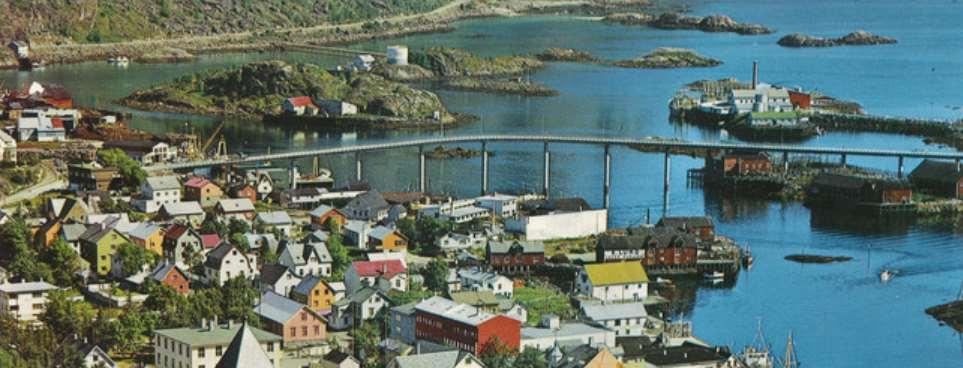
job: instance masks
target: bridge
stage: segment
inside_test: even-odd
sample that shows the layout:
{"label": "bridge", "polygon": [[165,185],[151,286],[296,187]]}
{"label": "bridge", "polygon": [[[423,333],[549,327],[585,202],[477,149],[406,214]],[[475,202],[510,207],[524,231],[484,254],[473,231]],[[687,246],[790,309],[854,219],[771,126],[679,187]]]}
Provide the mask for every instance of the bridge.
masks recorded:
{"label": "bridge", "polygon": [[361,50],[346,48],[326,46],[302,43],[279,43],[280,46],[287,50],[304,52],[309,53],[316,53],[340,56],[353,56],[367,54],[377,57],[386,58],[388,54],[381,52],[376,52]]}
{"label": "bridge", "polygon": [[783,157],[784,170],[788,170],[788,154],[831,155],[840,156],[841,164],[846,165],[847,156],[891,157],[897,159],[897,175],[902,177],[904,173],[904,158],[954,160],[960,171],[963,152],[913,151],[858,148],[808,147],[791,145],[717,142],[695,142],[652,137],[635,138],[585,136],[530,135],[466,135],[462,136],[437,137],[337,147],[312,149],[295,151],[161,164],[144,167],[149,172],[186,170],[197,168],[245,164],[344,154],[354,154],[356,163],[356,180],[362,180],[362,153],[415,147],[419,148],[420,170],[420,191],[426,191],[426,154],[421,147],[427,146],[472,143],[481,143],[481,162],[482,170],[481,183],[482,193],[489,192],[489,153],[486,143],[497,142],[534,142],[543,144],[543,192],[548,193],[550,181],[550,143],[561,144],[580,144],[604,146],[603,162],[604,170],[603,205],[608,209],[611,178],[611,146],[622,146],[638,148],[646,152],[664,152],[664,190],[668,191],[669,183],[670,158],[673,152],[692,150],[738,150],[781,153]]}

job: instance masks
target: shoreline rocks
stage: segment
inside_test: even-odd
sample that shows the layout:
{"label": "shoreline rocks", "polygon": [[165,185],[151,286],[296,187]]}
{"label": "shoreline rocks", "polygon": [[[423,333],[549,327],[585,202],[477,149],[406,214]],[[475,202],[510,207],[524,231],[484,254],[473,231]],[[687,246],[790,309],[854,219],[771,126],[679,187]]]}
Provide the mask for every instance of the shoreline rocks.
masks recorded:
{"label": "shoreline rocks", "polygon": [[816,37],[800,33],[795,33],[787,35],[779,39],[777,43],[781,46],[786,47],[800,48],[807,47],[824,47],[847,46],[857,46],[876,45],[893,44],[898,43],[896,39],[888,37],[876,35],[865,31],[859,30],[838,38],[824,38]]}
{"label": "shoreline rocks", "polygon": [[931,307],[926,309],[925,312],[942,323],[947,324],[959,332],[963,332],[963,299]]}
{"label": "shoreline rocks", "polygon": [[505,94],[528,96],[536,96],[545,97],[558,96],[559,92],[553,89],[543,85],[535,83],[522,81],[518,78],[514,78],[507,80],[472,78],[463,77],[451,79],[446,81],[442,84],[442,88],[446,88],[456,90]]}
{"label": "shoreline rocks", "polygon": [[594,63],[600,60],[589,52],[572,48],[562,48],[554,47],[545,50],[542,52],[535,55],[538,60],[543,61],[571,62],[586,63]]}
{"label": "shoreline rocks", "polygon": [[639,13],[614,13],[603,17],[601,21],[629,25],[638,25],[670,30],[697,30],[705,32],[729,32],[744,35],[761,35],[774,33],[774,30],[759,24],[740,23],[725,15],[717,14],[703,17],[686,15],[678,13],[664,13],[656,17],[650,14],[638,12]]}
{"label": "shoreline rocks", "polygon": [[700,55],[693,50],[680,48],[657,48],[648,54],[635,59],[616,61],[611,65],[628,68],[660,69],[671,68],[710,67],[721,65],[722,61],[710,58]]}
{"label": "shoreline rocks", "polygon": [[[426,154],[426,158],[431,159],[472,158],[481,156],[481,152],[476,150],[467,149],[460,147],[451,148],[443,146],[437,146]],[[490,151],[489,156],[493,155]]]}

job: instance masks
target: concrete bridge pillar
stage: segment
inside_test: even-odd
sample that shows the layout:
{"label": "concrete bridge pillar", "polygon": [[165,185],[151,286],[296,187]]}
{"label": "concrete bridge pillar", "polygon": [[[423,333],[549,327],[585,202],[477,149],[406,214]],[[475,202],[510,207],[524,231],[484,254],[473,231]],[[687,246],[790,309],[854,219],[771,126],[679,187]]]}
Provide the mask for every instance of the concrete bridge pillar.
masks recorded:
{"label": "concrete bridge pillar", "polygon": [[363,164],[360,151],[355,153],[356,173],[356,180],[357,182],[361,182],[363,178]]}
{"label": "concrete bridge pillar", "polygon": [[958,157],[955,161],[956,167],[956,171],[957,173],[961,172],[961,161]]}
{"label": "concrete bridge pillar", "polygon": [[549,146],[548,142],[544,142],[543,149],[544,156],[543,163],[543,195],[547,198],[549,194],[550,184],[550,157]]}
{"label": "concrete bridge pillar", "polygon": [[610,147],[607,143],[604,147],[604,166],[603,199],[603,208],[608,209],[610,206],[610,197],[611,175],[611,160]]}
{"label": "concrete bridge pillar", "polygon": [[845,168],[847,167],[847,156],[844,152],[842,155],[841,153],[841,160],[840,162],[842,167]]}
{"label": "concrete bridge pillar", "polygon": [[899,155],[898,160],[898,169],[897,174],[900,179],[904,176],[904,157]]}
{"label": "concrete bridge pillar", "polygon": [[669,152],[665,152],[664,159],[664,176],[663,199],[663,204],[662,213],[663,217],[667,215],[669,201],[669,197],[671,165],[671,156]]}
{"label": "concrete bridge pillar", "polygon": [[486,195],[489,190],[489,157],[487,149],[487,144],[483,141],[481,144],[481,162],[482,166],[481,171],[481,195]]}
{"label": "concrete bridge pillar", "polygon": [[425,193],[427,192],[427,181],[426,160],[426,156],[423,150],[423,147],[419,146],[419,184],[420,192]]}
{"label": "concrete bridge pillar", "polygon": [[784,174],[788,174],[789,170],[789,154],[787,150],[782,153],[783,169]]}

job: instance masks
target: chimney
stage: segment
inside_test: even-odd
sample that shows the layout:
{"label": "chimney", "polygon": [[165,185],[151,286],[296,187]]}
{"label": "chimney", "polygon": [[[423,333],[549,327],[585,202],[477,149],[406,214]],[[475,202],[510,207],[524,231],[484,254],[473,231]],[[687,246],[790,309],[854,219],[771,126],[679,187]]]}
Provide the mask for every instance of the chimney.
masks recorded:
{"label": "chimney", "polygon": [[201,327],[202,329],[208,326],[208,320],[206,318],[202,318],[201,325]]}
{"label": "chimney", "polygon": [[227,322],[227,329],[229,329],[233,328],[234,324],[234,321],[231,319],[230,318]]}
{"label": "chimney", "polygon": [[752,82],[752,88],[754,91],[757,87],[758,83],[758,61],[753,61]]}
{"label": "chimney", "polygon": [[218,321],[218,317],[215,315],[213,319],[210,322],[210,331],[214,331],[219,326]]}

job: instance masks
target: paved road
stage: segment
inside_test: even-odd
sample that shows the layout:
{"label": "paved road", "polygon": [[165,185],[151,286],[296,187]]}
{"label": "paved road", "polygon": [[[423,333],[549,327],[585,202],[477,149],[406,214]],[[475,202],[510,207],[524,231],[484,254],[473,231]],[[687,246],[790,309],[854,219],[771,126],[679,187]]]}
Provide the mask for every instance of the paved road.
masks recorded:
{"label": "paved road", "polygon": [[13,194],[0,199],[0,207],[4,207],[10,205],[15,204],[21,201],[31,199],[49,191],[62,190],[68,188],[68,182],[64,179],[55,177],[43,181],[30,187]]}
{"label": "paved road", "polygon": [[959,160],[963,159],[963,153],[957,152],[923,151],[905,151],[878,149],[799,146],[775,144],[732,143],[720,142],[697,142],[648,137],[634,138],[579,136],[530,135],[466,135],[437,138],[418,139],[381,143],[305,150],[219,159],[213,159],[189,162],[182,162],[144,167],[148,171],[164,171],[233,164],[240,164],[328,155],[373,151],[422,146],[482,142],[536,142],[601,145],[634,146],[659,151],[665,151],[674,149],[747,150],[801,154],[809,154],[888,157],[899,158],[921,158]]}

